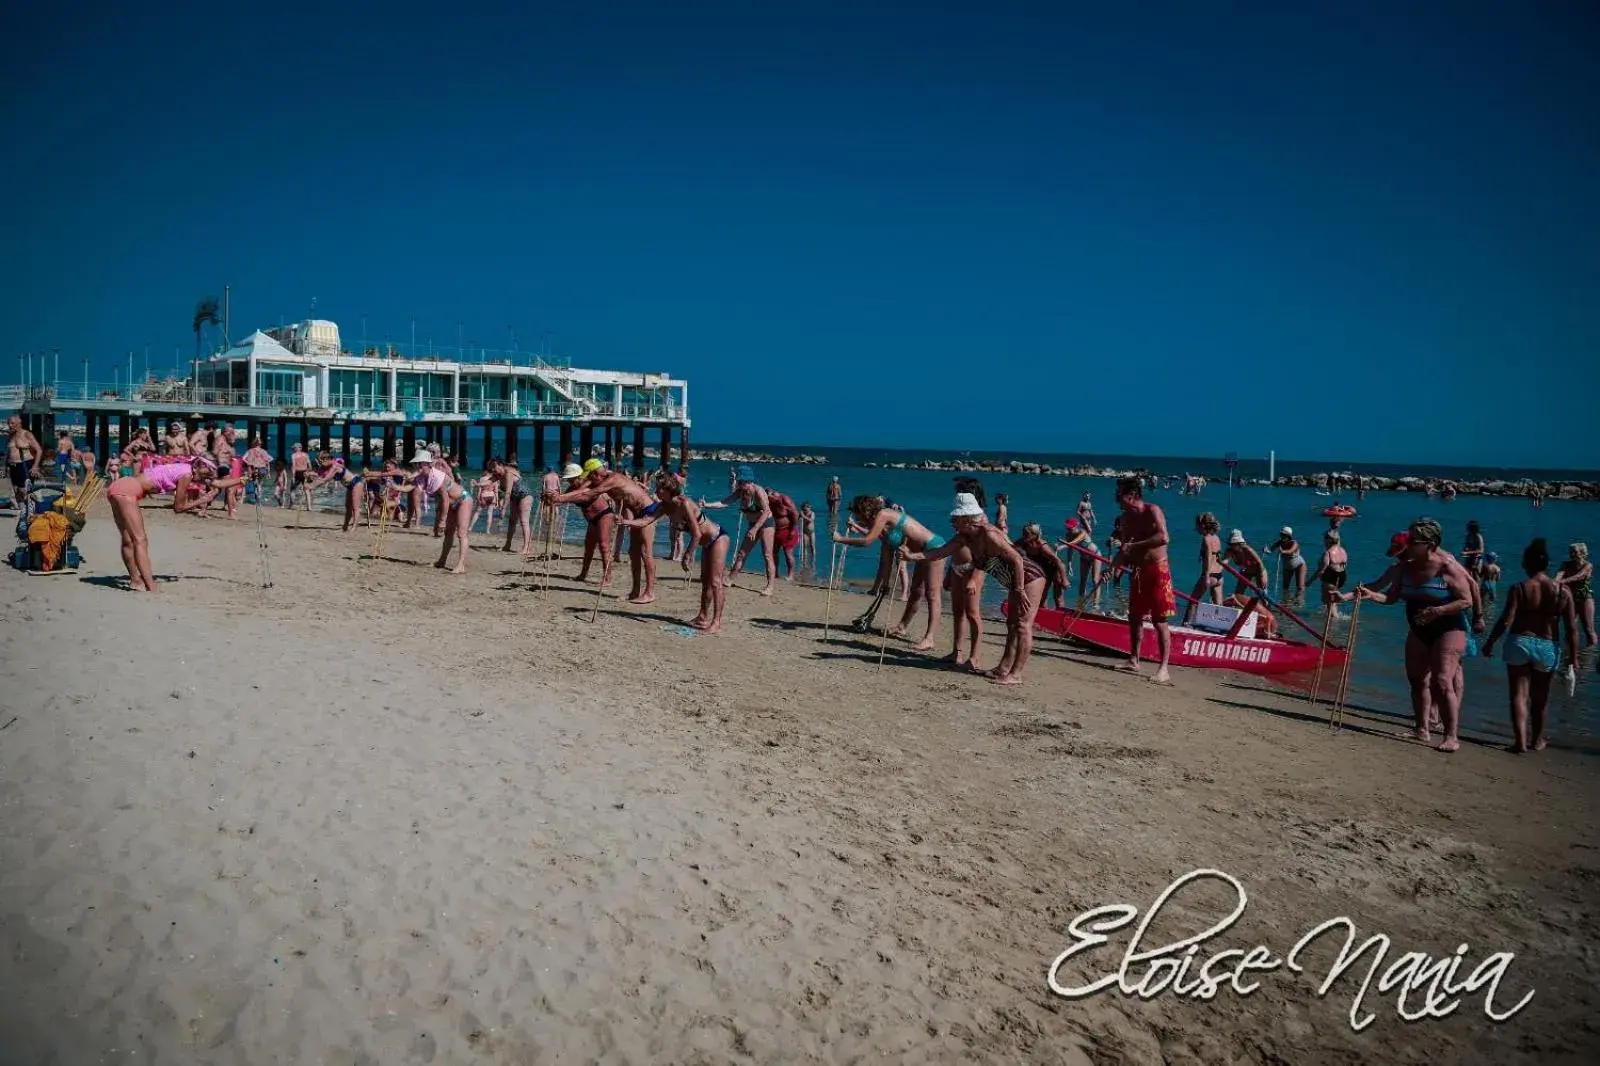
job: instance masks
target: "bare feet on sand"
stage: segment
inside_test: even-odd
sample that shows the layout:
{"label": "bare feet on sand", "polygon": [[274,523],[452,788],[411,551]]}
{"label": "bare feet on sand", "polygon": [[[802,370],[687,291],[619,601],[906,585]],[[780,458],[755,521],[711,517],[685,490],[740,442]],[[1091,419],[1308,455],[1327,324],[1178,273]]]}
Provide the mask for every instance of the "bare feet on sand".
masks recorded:
{"label": "bare feet on sand", "polygon": [[1446,739],[1437,746],[1436,750],[1446,753],[1451,753],[1457,751],[1460,746],[1459,741],[1455,739]]}
{"label": "bare feet on sand", "polygon": [[646,596],[641,596],[629,597],[627,602],[636,605],[643,605],[655,602],[654,594]]}
{"label": "bare feet on sand", "polygon": [[925,640],[913,646],[912,650],[917,651],[931,651],[935,645],[932,640]]}
{"label": "bare feet on sand", "polygon": [[991,682],[998,685],[1011,686],[1022,684],[1022,679],[1015,675],[995,672],[990,675]]}
{"label": "bare feet on sand", "polygon": [[1114,669],[1119,671],[1137,674],[1141,673],[1140,664],[1136,661],[1131,660],[1120,664]]}
{"label": "bare feet on sand", "polygon": [[1166,667],[1162,667],[1158,671],[1151,679],[1152,683],[1162,685],[1172,685],[1173,683],[1168,670]]}

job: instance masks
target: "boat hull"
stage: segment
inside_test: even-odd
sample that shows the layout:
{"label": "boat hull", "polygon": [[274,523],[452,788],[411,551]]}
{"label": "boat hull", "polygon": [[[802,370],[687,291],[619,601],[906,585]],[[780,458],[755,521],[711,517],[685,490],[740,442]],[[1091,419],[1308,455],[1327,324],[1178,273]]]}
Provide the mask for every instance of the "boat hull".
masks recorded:
{"label": "boat hull", "polygon": [[[1324,652],[1320,645],[1277,639],[1230,639],[1205,631],[1173,624],[1170,664],[1190,668],[1231,670],[1260,675],[1313,674],[1321,654],[1323,674],[1341,669],[1346,653],[1340,647],[1329,645]],[[1124,656],[1130,652],[1130,635],[1127,620],[1102,615],[1041,608],[1036,617],[1035,628]],[[1140,658],[1159,660],[1158,638],[1153,626],[1146,622],[1141,631]]]}

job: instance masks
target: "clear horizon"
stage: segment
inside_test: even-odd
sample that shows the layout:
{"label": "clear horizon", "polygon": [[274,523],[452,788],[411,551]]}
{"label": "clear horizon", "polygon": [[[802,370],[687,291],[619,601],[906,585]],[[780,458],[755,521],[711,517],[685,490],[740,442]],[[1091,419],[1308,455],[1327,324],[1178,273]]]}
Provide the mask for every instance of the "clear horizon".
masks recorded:
{"label": "clear horizon", "polygon": [[556,352],[584,366],[668,371],[689,379],[696,437],[883,438],[913,450],[956,437],[975,450],[1044,453],[1333,453],[1333,465],[1428,453],[1431,465],[1570,470],[1600,467],[1588,381],[1599,346],[1600,96],[1592,91],[1600,12],[1594,5],[1244,5],[1226,13],[1160,0],[1133,11],[927,4],[916,15],[870,3],[824,13],[698,3],[547,11],[510,5],[439,20],[329,8],[315,18],[193,4],[107,11],[67,29],[45,8],[20,11],[0,44],[3,127],[14,149],[0,208],[16,268],[0,299],[13,351],[0,357],[0,382],[20,379],[20,353],[60,348],[63,379],[111,380],[133,350],[136,373],[192,358],[195,301],[233,285],[233,336],[308,313],[338,321],[347,341],[417,340]]}

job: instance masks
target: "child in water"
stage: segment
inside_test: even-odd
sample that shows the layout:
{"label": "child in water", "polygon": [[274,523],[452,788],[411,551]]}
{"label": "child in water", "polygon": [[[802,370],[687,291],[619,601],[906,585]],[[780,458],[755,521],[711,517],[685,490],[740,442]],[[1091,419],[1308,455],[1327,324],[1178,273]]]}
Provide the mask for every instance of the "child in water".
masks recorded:
{"label": "child in water", "polygon": [[1497,602],[1497,594],[1498,582],[1501,576],[1501,568],[1498,563],[1498,555],[1493,552],[1486,552],[1483,556],[1483,562],[1480,576],[1481,598],[1487,605]]}
{"label": "child in water", "polygon": [[816,565],[816,558],[815,511],[808,500],[801,504],[800,513],[802,533],[800,566],[804,568],[808,560],[814,569]]}

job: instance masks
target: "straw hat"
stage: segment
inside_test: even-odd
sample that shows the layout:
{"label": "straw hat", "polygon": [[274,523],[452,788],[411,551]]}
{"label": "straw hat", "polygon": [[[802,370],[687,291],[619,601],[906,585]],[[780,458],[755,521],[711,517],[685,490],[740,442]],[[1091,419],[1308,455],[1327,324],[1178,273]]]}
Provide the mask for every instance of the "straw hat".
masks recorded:
{"label": "straw hat", "polygon": [[435,455],[421,446],[419,446],[412,457],[409,461],[410,466],[425,463],[431,463],[435,461]]}

